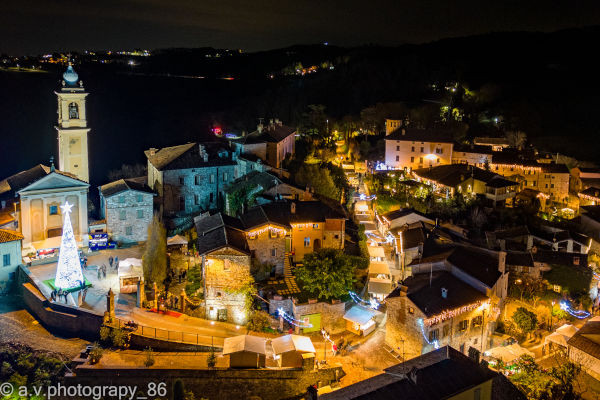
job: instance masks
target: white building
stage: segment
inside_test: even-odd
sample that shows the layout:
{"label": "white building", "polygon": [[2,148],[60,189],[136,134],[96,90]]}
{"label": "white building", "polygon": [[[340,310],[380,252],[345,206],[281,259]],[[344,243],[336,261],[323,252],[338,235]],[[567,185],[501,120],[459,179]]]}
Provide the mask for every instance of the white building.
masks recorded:
{"label": "white building", "polygon": [[[29,182],[16,191],[19,198],[16,215],[18,222],[18,229],[24,237],[23,242],[23,248],[32,247],[36,250],[55,248],[59,248],[63,224],[63,218],[60,206],[67,202],[73,205],[71,216],[73,230],[78,244],[87,247],[88,243],[88,219],[87,196],[89,184],[77,178],[70,174],[55,170],[53,166],[49,167],[39,165],[33,169],[39,177],[35,177],[33,181]],[[14,176],[6,179],[11,181]]]}
{"label": "white building", "polygon": [[14,279],[17,268],[21,261],[21,246],[23,237],[20,233],[16,231],[0,229],[0,294],[4,294],[8,292],[11,283]]}
{"label": "white building", "polygon": [[68,69],[63,75],[62,88],[58,91],[54,91],[58,99],[58,124],[56,128],[58,132],[59,152],[59,170],[72,174],[84,182],[89,182],[88,151],[88,147],[87,136],[90,129],[87,127],[86,110],[86,103],[85,99],[88,94],[85,90],[81,81],[71,65],[69,65]]}
{"label": "white building", "polygon": [[122,179],[104,185],[99,188],[100,194],[100,217],[106,220],[107,233],[111,236],[112,240],[123,242],[138,242],[147,240],[148,226],[152,220],[153,216],[153,199],[155,194],[145,183],[146,177]]}
{"label": "white building", "polygon": [[385,162],[386,166],[396,169],[415,169],[433,166],[451,164],[453,151],[453,142],[451,137],[447,132],[438,130],[424,130],[405,127],[400,127],[385,137]]}

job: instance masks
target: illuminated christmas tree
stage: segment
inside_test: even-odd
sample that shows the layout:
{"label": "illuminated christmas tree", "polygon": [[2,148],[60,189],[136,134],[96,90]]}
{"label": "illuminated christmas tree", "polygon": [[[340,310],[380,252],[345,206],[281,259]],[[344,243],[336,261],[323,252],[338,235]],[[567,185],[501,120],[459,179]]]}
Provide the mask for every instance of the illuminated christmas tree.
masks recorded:
{"label": "illuminated christmas tree", "polygon": [[55,288],[66,290],[77,288],[81,286],[84,281],[79,254],[70,218],[70,214],[72,205],[67,202],[61,208],[64,215],[63,229],[60,247],[56,276],[54,283]]}

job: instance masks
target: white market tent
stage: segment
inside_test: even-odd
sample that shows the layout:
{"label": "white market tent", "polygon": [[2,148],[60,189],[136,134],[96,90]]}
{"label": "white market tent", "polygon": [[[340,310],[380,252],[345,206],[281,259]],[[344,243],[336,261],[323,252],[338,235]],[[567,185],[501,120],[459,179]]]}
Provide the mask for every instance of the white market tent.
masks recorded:
{"label": "white market tent", "polygon": [[120,288],[120,293],[132,293],[137,292],[137,283],[143,276],[142,260],[135,258],[127,258],[119,261],[118,271],[118,275]]}
{"label": "white market tent", "polygon": [[570,324],[565,324],[560,327],[553,333],[545,337],[544,346],[550,343],[554,343],[567,348],[567,342],[579,329]]}
{"label": "white market tent", "polygon": [[484,352],[484,355],[500,360],[509,365],[523,355],[530,355],[531,357],[535,357],[534,353],[522,347],[519,344],[515,343],[507,346],[501,346],[490,349]]}

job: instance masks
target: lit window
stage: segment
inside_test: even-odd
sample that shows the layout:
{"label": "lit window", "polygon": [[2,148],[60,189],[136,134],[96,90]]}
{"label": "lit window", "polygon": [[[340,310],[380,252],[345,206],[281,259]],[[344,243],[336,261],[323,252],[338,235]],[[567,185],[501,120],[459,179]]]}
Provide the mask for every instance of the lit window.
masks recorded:
{"label": "lit window", "polygon": [[305,237],[304,240],[304,247],[310,247],[310,237]]}
{"label": "lit window", "polygon": [[410,314],[414,314],[414,309],[413,307],[409,307],[408,310],[408,311]]}

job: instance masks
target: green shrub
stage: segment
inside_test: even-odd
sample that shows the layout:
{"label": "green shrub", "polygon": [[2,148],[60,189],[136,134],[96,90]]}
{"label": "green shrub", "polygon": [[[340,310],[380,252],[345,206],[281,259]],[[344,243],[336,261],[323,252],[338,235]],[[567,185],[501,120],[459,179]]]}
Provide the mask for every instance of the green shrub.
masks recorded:
{"label": "green shrub", "polygon": [[107,343],[110,341],[111,337],[111,328],[107,326],[102,326],[100,329],[99,335],[102,342]]}
{"label": "green shrub", "polygon": [[207,359],[207,366],[210,368],[214,368],[216,365],[216,356],[215,352],[213,348],[211,348],[211,350]]}
{"label": "green shrub", "polygon": [[266,312],[257,310],[252,313],[250,318],[247,324],[247,329],[251,331],[260,332],[266,331],[270,326],[270,317]]}
{"label": "green shrub", "polygon": [[149,347],[147,347],[144,351],[145,356],[144,365],[149,368],[155,364],[155,359],[151,348]]}
{"label": "green shrub", "polygon": [[89,354],[91,364],[95,364],[99,362],[103,355],[104,350],[100,347],[98,343],[94,343],[94,344]]}
{"label": "green shrub", "polygon": [[112,330],[111,335],[112,345],[118,348],[125,348],[128,341],[128,336],[126,332],[119,328],[116,328]]}

